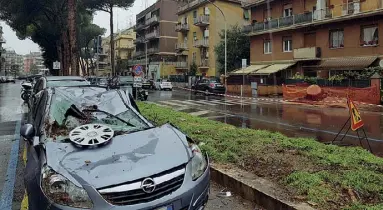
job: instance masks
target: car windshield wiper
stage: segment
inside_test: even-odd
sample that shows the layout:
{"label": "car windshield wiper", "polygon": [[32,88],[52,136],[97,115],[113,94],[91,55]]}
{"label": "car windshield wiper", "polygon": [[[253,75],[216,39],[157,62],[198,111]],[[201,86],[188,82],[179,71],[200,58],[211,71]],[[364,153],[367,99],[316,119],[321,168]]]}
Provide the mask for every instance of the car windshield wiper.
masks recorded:
{"label": "car windshield wiper", "polygon": [[135,126],[129,122],[124,120],[124,119],[121,118],[108,112],[98,109],[84,109],[81,111],[86,112],[98,112],[103,113],[111,117],[115,118],[124,123],[128,125],[128,126],[137,127]]}

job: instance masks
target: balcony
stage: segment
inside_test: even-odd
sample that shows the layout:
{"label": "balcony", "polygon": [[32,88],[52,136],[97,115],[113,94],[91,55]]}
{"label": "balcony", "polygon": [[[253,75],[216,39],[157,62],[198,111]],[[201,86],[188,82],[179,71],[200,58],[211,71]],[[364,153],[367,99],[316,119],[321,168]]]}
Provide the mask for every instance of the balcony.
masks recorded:
{"label": "balcony", "polygon": [[177,43],[175,47],[176,51],[179,52],[186,50],[188,50],[188,46],[187,43]]}
{"label": "balcony", "polygon": [[147,49],[148,53],[149,54],[153,54],[159,52],[159,49],[157,48],[149,48]]}
{"label": "balcony", "polygon": [[206,2],[208,2],[208,0],[195,0],[193,1],[192,1],[188,3],[178,7],[177,13],[181,13],[191,9],[197,6]]}
{"label": "balcony", "polygon": [[159,17],[157,16],[152,16],[151,18],[146,20],[145,23],[147,25],[155,24],[159,23]]}
{"label": "balcony", "polygon": [[209,59],[203,58],[201,58],[201,61],[198,66],[200,68],[209,68]]}
{"label": "balcony", "polygon": [[144,55],[145,55],[145,51],[136,51],[135,54],[136,58],[137,57]]}
{"label": "balcony", "polygon": [[156,31],[153,31],[149,33],[146,34],[145,37],[147,40],[159,38],[159,30],[154,30]]}
{"label": "balcony", "polygon": [[246,33],[253,33],[256,35],[266,33],[272,30],[275,31],[287,29],[292,29],[298,27],[303,27],[307,26],[311,24],[322,24],[332,22],[338,20],[343,20],[368,16],[371,16],[375,14],[380,14],[382,11],[382,4],[377,1],[376,2],[370,1],[355,1],[351,2],[313,11],[300,14],[296,14],[291,16],[286,17],[282,17],[275,19],[270,19],[264,22],[259,22],[252,25],[245,25],[242,30]]}
{"label": "balcony", "polygon": [[135,30],[137,31],[141,30],[145,28],[145,24],[143,23],[137,23],[136,26]]}
{"label": "balcony", "polygon": [[196,40],[193,42],[193,46],[199,48],[205,48],[209,47],[209,42],[208,38],[205,38],[200,40]]}
{"label": "balcony", "polygon": [[179,62],[175,62],[175,65],[176,69],[187,69],[188,67],[188,62],[184,61],[177,61]]}
{"label": "balcony", "polygon": [[130,60],[128,61],[128,65],[132,66],[137,65],[145,65],[146,64],[146,60],[144,59],[140,59],[142,60]]}
{"label": "balcony", "polygon": [[316,47],[310,47],[306,48],[298,48],[293,50],[293,55],[294,59],[300,60],[300,59],[304,60],[305,59],[312,59],[319,58],[320,56],[320,48]]}
{"label": "balcony", "polygon": [[204,26],[208,26],[210,24],[209,21],[209,16],[207,15],[202,15],[196,18],[194,18],[194,25],[204,27]]}
{"label": "balcony", "polygon": [[175,28],[175,31],[178,32],[186,32],[190,30],[189,24],[185,23],[181,24],[183,23],[178,23]]}
{"label": "balcony", "polygon": [[116,50],[124,50],[129,49],[127,50],[131,49],[134,49],[135,47],[135,46],[131,44],[128,44],[124,45],[118,45],[116,46]]}
{"label": "balcony", "polygon": [[135,44],[145,43],[145,39],[142,37],[137,37],[134,41]]}

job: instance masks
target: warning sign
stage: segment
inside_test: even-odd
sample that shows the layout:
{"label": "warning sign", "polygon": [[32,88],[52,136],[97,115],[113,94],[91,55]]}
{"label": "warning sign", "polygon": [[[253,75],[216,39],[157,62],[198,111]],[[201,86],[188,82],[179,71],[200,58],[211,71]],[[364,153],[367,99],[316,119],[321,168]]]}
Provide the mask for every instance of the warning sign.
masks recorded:
{"label": "warning sign", "polygon": [[351,120],[351,128],[354,132],[355,131],[363,127],[364,126],[364,122],[363,122],[359,112],[353,101],[348,97],[347,101],[350,114]]}

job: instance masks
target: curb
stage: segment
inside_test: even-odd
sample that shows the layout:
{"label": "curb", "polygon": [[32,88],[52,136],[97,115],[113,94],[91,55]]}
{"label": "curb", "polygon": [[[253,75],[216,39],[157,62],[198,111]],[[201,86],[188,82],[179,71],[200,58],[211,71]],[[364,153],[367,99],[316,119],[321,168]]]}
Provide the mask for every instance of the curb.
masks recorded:
{"label": "curb", "polygon": [[[242,98],[254,100],[263,101],[267,101],[278,102],[282,103],[283,102],[288,100],[279,99],[265,98],[260,98],[246,97],[242,97]],[[241,99],[241,96],[237,96],[233,95],[224,94],[208,93],[211,95],[223,96],[233,98]],[[195,92],[204,93],[203,91],[197,91],[189,88],[179,87],[173,87],[176,88],[189,91]]]}
{"label": "curb", "polygon": [[223,186],[230,188],[234,192],[245,199],[254,202],[259,205],[266,209],[273,210],[316,210],[307,203],[293,203],[277,197],[279,196],[276,194],[281,191],[276,185],[271,182],[246,171],[230,166],[230,169],[223,167],[219,167],[215,164],[211,163],[211,179],[215,182]]}

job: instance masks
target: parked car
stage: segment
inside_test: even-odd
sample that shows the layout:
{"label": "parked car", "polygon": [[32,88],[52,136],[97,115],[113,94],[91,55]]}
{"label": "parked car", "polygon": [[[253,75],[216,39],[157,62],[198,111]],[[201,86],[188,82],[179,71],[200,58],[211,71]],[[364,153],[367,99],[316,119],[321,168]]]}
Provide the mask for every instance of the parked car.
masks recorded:
{"label": "parked car", "polygon": [[107,78],[105,77],[90,77],[86,79],[90,82],[90,84],[94,85],[98,85],[105,86],[108,84]]}
{"label": "parked car", "polygon": [[158,79],[156,83],[155,84],[157,90],[170,90],[170,92],[173,88],[172,83],[165,79]]}
{"label": "parked car", "polygon": [[195,142],[175,127],[170,124],[155,127],[140,114],[131,95],[122,94],[122,90],[97,87],[84,87],[58,87],[44,89],[38,100],[37,105],[32,112],[33,118],[29,123],[22,126],[20,133],[27,142],[27,160],[24,177],[28,200],[29,210],[53,209],[58,210],[94,209],[127,210],[145,209],[168,210],[202,210],[208,200],[210,174],[208,158],[203,154]]}
{"label": "parked car", "polygon": [[213,93],[224,94],[226,89],[225,88],[218,78],[202,78],[202,79],[197,81],[192,87],[196,94],[198,92],[203,92],[207,95],[211,93]]}
{"label": "parked car", "polygon": [[35,100],[35,96],[39,94],[43,90],[50,87],[71,86],[89,86],[90,82],[85,79],[85,78],[77,76],[43,76],[36,80],[34,84],[32,94],[30,98],[29,106],[32,107],[36,105],[37,101]]}
{"label": "parked car", "polygon": [[13,76],[9,76],[6,78],[6,82],[9,83],[15,83],[16,82],[14,77]]}

